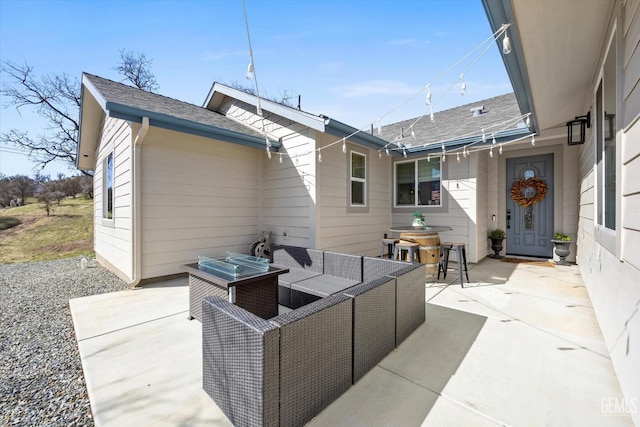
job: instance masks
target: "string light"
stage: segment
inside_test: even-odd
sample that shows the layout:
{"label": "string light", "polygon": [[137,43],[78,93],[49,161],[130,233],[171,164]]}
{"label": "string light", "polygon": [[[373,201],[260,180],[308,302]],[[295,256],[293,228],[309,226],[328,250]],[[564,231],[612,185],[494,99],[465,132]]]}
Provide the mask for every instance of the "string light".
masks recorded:
{"label": "string light", "polygon": [[486,135],[484,129],[482,129],[482,142],[486,142]]}
{"label": "string light", "polygon": [[430,88],[430,84],[427,84],[426,87],[427,91],[426,98],[426,103],[427,105],[431,105],[431,100],[432,96]]}
{"label": "string light", "polygon": [[377,119],[378,127],[378,135],[380,136],[382,133],[382,127],[380,123],[380,119]]}
{"label": "string light", "polygon": [[380,160],[382,158],[382,154],[380,151],[378,152],[379,156],[378,156]]}
{"label": "string light", "polygon": [[268,159],[271,159],[272,157],[272,155],[269,147],[266,148]]}
{"label": "string light", "polygon": [[527,128],[530,128],[531,126],[531,124],[530,113],[529,113],[526,118],[525,123]]}
{"label": "string light", "polygon": [[531,145],[534,146],[535,146],[535,137],[533,134],[531,137]]}
{"label": "string light", "polygon": [[387,156],[388,156],[390,155],[388,147],[385,147],[385,151]]}
{"label": "string light", "polygon": [[443,152],[442,159],[443,160],[441,161],[446,162],[446,156]]}
{"label": "string light", "polygon": [[432,111],[430,114],[430,118],[431,122],[434,122],[434,114]]}
{"label": "string light", "polygon": [[254,76],[254,67],[252,62],[251,61],[248,65],[247,69],[246,78],[248,80],[252,80]]}
{"label": "string light", "polygon": [[413,125],[411,128],[411,134],[412,138],[416,139],[414,138],[416,138],[415,132],[413,128]]}
{"label": "string light", "polygon": [[279,153],[279,163],[282,164],[283,162],[283,157],[282,153]]}
{"label": "string light", "polygon": [[460,75],[460,79],[462,80],[461,87],[461,95],[465,95],[466,93],[466,82],[464,80],[464,73]]}
{"label": "string light", "polygon": [[506,24],[503,24],[504,32],[503,44],[503,48],[502,50],[505,55],[508,55],[511,51],[511,44],[510,39],[508,35],[507,29],[508,27],[504,28]]}
{"label": "string light", "polygon": [[429,152],[427,155],[427,162],[430,162],[431,158],[431,156]]}
{"label": "string light", "polygon": [[496,143],[495,135],[492,135],[492,144],[495,145]]}
{"label": "string light", "polygon": [[322,155],[320,150],[318,150],[318,162],[321,163],[322,163]]}
{"label": "string light", "polygon": [[494,155],[493,154],[493,146],[491,146],[489,154],[492,159]]}
{"label": "string light", "polygon": [[457,154],[456,152],[457,162],[460,163],[460,156],[459,151]]}
{"label": "string light", "polygon": [[464,147],[463,148],[463,157],[466,158],[467,156],[467,150],[466,146]]}
{"label": "string light", "polygon": [[406,148],[403,147],[403,157],[406,158],[407,156]]}
{"label": "string light", "polygon": [[503,151],[502,142],[499,146],[499,154],[502,155],[503,153]]}

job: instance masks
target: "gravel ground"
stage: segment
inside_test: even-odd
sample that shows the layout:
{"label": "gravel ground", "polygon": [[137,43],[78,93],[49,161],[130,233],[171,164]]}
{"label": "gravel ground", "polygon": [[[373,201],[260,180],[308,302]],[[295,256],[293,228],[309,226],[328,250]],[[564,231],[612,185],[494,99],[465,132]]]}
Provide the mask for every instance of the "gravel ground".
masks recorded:
{"label": "gravel ground", "polygon": [[0,424],[8,426],[94,426],[69,306],[69,299],[127,289],[126,284],[102,267],[80,269],[80,257],[53,261],[0,265]]}

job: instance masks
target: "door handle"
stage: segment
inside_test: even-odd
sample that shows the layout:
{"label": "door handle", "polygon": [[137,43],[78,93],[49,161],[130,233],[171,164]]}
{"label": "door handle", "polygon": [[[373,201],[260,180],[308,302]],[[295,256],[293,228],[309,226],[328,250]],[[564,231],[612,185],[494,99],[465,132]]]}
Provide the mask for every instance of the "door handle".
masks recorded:
{"label": "door handle", "polygon": [[507,209],[506,220],[506,228],[509,229],[510,229],[511,211],[510,209]]}

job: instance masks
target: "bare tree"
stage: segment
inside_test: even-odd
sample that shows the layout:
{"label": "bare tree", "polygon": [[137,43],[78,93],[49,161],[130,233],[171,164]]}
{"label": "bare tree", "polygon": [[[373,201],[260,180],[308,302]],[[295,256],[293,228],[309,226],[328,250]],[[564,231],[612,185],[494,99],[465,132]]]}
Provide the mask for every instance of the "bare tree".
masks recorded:
{"label": "bare tree", "polygon": [[154,75],[150,70],[151,69],[152,59],[147,59],[144,53],[127,51],[123,48],[120,52],[120,62],[115,69],[126,78],[124,79],[140,89],[146,90],[152,92],[156,92],[159,87]]}
{"label": "bare tree", "polygon": [[[79,111],[81,102],[80,83],[77,78],[72,78],[65,74],[59,75],[51,74],[40,77],[36,76],[32,67],[26,63],[22,64],[7,61],[0,63],[0,72],[4,73],[6,83],[0,88],[0,92],[6,99],[5,108],[14,107],[19,111],[25,106],[49,122],[42,134],[36,135],[14,128],[0,135],[0,143],[21,147],[28,150],[31,157],[41,169],[54,160],[62,160],[75,168],[79,131]],[[154,75],[150,71],[151,60],[143,54],[123,51],[121,53],[121,63],[116,69],[124,75],[125,79],[140,88],[152,91],[158,88]],[[83,171],[83,174],[91,176],[91,172]]]}
{"label": "bare tree", "polygon": [[[288,90],[283,91],[278,96],[274,96],[267,93],[262,94],[261,97],[268,100],[281,104],[286,106],[295,108],[294,104],[291,101],[292,98],[300,98],[295,95],[291,95]],[[257,91],[252,87],[243,85],[236,80],[229,82],[227,86],[255,96]],[[297,108],[300,108],[299,103]]]}
{"label": "bare tree", "polygon": [[26,176],[21,175],[17,175],[11,178],[11,187],[13,190],[13,197],[20,199],[20,204],[24,205],[26,197],[33,195],[33,191],[34,181],[30,178]]}
{"label": "bare tree", "polygon": [[24,107],[31,107],[40,116],[47,120],[49,125],[43,134],[32,137],[26,132],[16,129],[12,129],[0,136],[0,141],[6,144],[18,146],[29,150],[30,154],[41,168],[53,161],[59,159],[75,165],[77,140],[79,127],[78,114],[80,103],[80,87],[77,79],[72,79],[67,75],[49,75],[39,78],[34,75],[33,68],[27,64],[20,65],[12,62],[4,62],[0,68],[2,72],[6,73],[13,81],[4,85],[0,91],[7,99],[6,107],[12,106],[19,110]]}

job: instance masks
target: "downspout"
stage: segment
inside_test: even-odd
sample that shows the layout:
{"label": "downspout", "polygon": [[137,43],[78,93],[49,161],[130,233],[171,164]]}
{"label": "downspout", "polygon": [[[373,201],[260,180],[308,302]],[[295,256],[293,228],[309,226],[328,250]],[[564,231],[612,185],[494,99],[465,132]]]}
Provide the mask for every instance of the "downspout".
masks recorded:
{"label": "downspout", "polygon": [[149,129],[149,117],[143,117],[141,126],[137,134],[133,143],[132,178],[133,182],[132,189],[132,254],[133,280],[128,283],[129,288],[133,288],[137,286],[141,279],[141,253],[140,249],[141,235],[141,216],[140,189],[141,185],[140,180],[140,152],[142,143]]}

